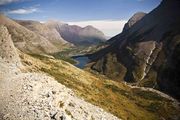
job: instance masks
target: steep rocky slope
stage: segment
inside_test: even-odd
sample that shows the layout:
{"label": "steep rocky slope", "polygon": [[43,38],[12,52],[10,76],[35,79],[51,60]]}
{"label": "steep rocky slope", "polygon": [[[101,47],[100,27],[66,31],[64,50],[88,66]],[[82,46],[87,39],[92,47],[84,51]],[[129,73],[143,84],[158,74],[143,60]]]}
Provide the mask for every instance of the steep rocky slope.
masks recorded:
{"label": "steep rocky slope", "polygon": [[32,53],[52,53],[57,52],[60,50],[55,46],[48,40],[44,37],[33,32],[24,27],[12,20],[8,18],[1,14],[0,15],[0,25],[2,25],[6,26],[11,35],[13,39],[13,41],[16,47],[21,50],[25,52]]}
{"label": "steep rocky slope", "polygon": [[106,38],[104,34],[99,30],[95,28],[92,26],[87,26],[83,28],[79,26],[75,25],[69,25],[67,24],[54,21],[48,21],[46,24],[51,27],[55,27],[62,37],[64,39],[71,43],[73,43],[75,45],[81,46],[86,45],[88,45],[99,44],[97,43],[102,42],[106,40]]}
{"label": "steep rocky slope", "polygon": [[20,59],[16,50],[16,48],[15,48],[13,43],[11,39],[11,36],[8,32],[7,28],[3,26],[0,26],[0,34],[1,32],[0,41],[0,46],[1,44],[0,49],[1,61],[3,61],[9,63],[11,63],[9,62],[16,64],[14,65],[19,66],[21,65],[20,60]]}
{"label": "steep rocky slope", "polygon": [[[0,40],[0,70],[0,119],[3,120],[33,120],[37,119],[44,120],[65,120],[63,119],[70,120],[89,120],[94,119],[101,120],[103,119],[118,120],[118,118],[104,111],[104,110],[86,102],[82,99],[78,98],[72,91],[59,83],[52,78],[44,74],[40,73],[36,73],[28,72],[25,66],[20,66],[21,62],[17,51],[13,44],[12,40],[7,28],[3,26],[0,26],[0,33],[1,31]],[[26,55],[21,52],[19,52],[22,55]]]}
{"label": "steep rocky slope", "polygon": [[143,17],[144,13],[140,18],[142,19],[139,20],[129,28],[127,30],[127,23],[122,33],[114,37],[108,41],[112,41],[111,45],[110,45],[104,49],[97,52],[90,56],[93,62],[90,64],[91,68],[116,80],[121,81],[123,80],[136,83],[137,85],[156,88],[168,93],[178,98],[179,100],[180,96],[179,71],[180,71],[178,66],[180,61],[178,56],[180,55],[179,50],[180,38],[179,40],[180,30],[180,13],[177,11],[180,11],[180,2],[177,0],[163,0],[159,6],[151,12]]}
{"label": "steep rocky slope", "polygon": [[16,20],[16,22],[17,22],[28,29],[34,32],[39,34],[47,39],[55,46],[59,49],[63,49],[63,48],[68,46],[69,45],[70,47],[70,43],[69,43],[62,38],[60,34],[59,34],[55,28],[49,27],[45,24],[41,23],[37,21],[23,20]]}

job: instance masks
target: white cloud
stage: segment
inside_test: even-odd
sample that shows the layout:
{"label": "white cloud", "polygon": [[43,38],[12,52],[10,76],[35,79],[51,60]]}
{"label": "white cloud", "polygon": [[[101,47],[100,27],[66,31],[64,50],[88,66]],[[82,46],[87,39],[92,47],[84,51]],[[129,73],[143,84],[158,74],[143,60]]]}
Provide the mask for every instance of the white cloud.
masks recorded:
{"label": "white cloud", "polygon": [[14,2],[21,1],[19,0],[0,0],[0,5],[2,5]]}
{"label": "white cloud", "polygon": [[38,9],[36,8],[20,8],[22,9],[17,9],[8,11],[7,13],[10,14],[28,14],[33,13],[38,11]]}
{"label": "white cloud", "polygon": [[111,37],[116,35],[121,32],[124,26],[124,24],[128,21],[124,20],[93,20],[91,21],[85,21],[71,22],[67,22],[71,25],[80,25],[78,26],[84,27],[88,25],[91,25],[97,28],[103,32],[106,36],[110,36]]}

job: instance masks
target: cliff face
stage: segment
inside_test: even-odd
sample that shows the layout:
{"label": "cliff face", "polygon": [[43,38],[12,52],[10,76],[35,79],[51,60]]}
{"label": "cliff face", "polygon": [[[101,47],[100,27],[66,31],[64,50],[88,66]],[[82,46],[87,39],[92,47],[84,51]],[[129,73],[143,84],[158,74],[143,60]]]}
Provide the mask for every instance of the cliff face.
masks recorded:
{"label": "cliff face", "polygon": [[180,13],[178,12],[180,9],[180,2],[177,0],[163,0],[161,4],[155,9],[151,12],[143,17],[129,28],[127,29],[127,24],[126,24],[123,32],[109,40],[114,42],[106,48],[95,53],[90,56],[92,60],[91,68],[114,79],[119,81],[123,80],[131,82],[135,82],[137,85],[158,88],[170,94],[180,98],[180,94],[179,93],[180,89],[180,85],[178,84],[179,78],[177,77],[179,73],[179,67],[174,67],[179,65],[179,59],[177,56],[179,53],[179,46],[180,42],[179,38],[180,32]]}

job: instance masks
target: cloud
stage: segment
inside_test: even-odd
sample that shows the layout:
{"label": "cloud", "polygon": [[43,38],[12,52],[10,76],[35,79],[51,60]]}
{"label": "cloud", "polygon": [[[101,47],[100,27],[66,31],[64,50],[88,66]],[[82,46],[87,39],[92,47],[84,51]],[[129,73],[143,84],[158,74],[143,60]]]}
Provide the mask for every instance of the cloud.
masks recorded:
{"label": "cloud", "polygon": [[39,10],[36,8],[22,8],[20,9],[10,10],[6,13],[11,14],[28,14],[37,12]]}
{"label": "cloud", "polygon": [[21,1],[19,0],[0,0],[0,5],[3,5],[8,4],[14,2]]}
{"label": "cloud", "polygon": [[124,20],[92,20],[90,21],[85,21],[71,22],[67,22],[71,25],[78,25],[82,27],[84,27],[88,25],[91,25],[97,28],[102,31],[105,35],[111,37],[116,35],[120,33],[122,30],[124,26],[124,24],[128,21]]}

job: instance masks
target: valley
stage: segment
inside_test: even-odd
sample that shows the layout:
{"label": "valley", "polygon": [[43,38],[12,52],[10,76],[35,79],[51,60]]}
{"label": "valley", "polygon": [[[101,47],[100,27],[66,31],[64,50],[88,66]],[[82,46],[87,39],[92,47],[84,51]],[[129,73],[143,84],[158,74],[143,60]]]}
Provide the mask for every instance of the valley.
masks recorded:
{"label": "valley", "polygon": [[[79,22],[84,25],[71,24],[57,20],[40,21],[24,19],[18,19],[9,17],[7,13],[0,13],[0,120],[180,120],[180,87],[179,83],[180,65],[180,12],[180,0],[162,0],[158,6],[148,13],[140,12],[135,13],[123,26],[122,32],[108,39],[106,35],[99,29],[91,25],[84,26],[85,22]],[[26,1],[15,1],[11,5],[21,2],[29,3]],[[103,28],[110,27],[106,24],[102,24]],[[0,10],[4,3],[0,2]],[[41,10],[38,14],[44,14]],[[18,17],[23,15],[21,10],[21,14]]]}

